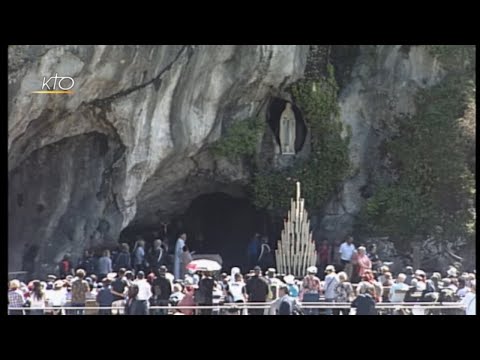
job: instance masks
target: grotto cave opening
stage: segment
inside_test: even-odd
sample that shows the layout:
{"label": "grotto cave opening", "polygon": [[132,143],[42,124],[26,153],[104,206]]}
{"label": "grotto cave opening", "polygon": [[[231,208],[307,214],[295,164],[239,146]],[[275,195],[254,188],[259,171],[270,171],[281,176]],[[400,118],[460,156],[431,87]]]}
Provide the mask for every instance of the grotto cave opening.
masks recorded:
{"label": "grotto cave opening", "polygon": [[[270,101],[268,108],[267,115],[267,122],[274,134],[277,143],[280,147],[280,120],[281,116],[287,105],[287,101],[283,99],[277,97],[273,97]],[[303,148],[305,141],[307,132],[307,128],[300,110],[296,105],[292,103],[292,109],[294,113],[295,117],[295,153],[297,153]]]}
{"label": "grotto cave opening", "polygon": [[148,225],[142,226],[141,222],[134,226],[128,227],[122,231],[121,238],[133,246],[136,238],[140,235],[146,242],[148,247],[153,241],[155,232],[161,238],[168,237],[170,249],[169,253],[173,254],[173,249],[178,236],[181,232],[186,232],[189,249],[197,254],[219,254],[222,258],[224,271],[234,266],[240,266],[243,271],[247,266],[247,246],[255,232],[268,236],[272,248],[280,232],[279,227],[266,212],[256,209],[249,199],[245,197],[235,197],[223,192],[213,192],[199,195],[191,201],[190,205],[183,214],[171,218],[165,235],[164,229],[161,225],[155,226]]}

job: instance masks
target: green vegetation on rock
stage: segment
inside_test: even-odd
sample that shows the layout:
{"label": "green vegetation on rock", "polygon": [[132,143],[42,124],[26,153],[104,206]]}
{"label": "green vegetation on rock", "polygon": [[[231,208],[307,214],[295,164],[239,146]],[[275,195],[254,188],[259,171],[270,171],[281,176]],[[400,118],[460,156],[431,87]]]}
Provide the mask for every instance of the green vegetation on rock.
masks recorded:
{"label": "green vegetation on rock", "polygon": [[476,47],[473,45],[429,45],[428,50],[432,56],[436,57],[447,71],[451,72],[456,72],[471,73],[475,71],[475,63]]}
{"label": "green vegetation on rock", "polygon": [[226,135],[223,137],[212,146],[212,150],[214,154],[225,157],[232,161],[237,161],[245,157],[252,157],[256,154],[257,145],[265,130],[265,122],[257,118],[249,118],[242,121],[235,122],[227,131]]}
{"label": "green vegetation on rock", "polygon": [[417,113],[413,117],[400,119],[400,135],[387,143],[386,147],[392,158],[394,167],[398,170],[398,180],[391,186],[381,185],[373,197],[369,198],[358,219],[358,227],[361,232],[370,235],[390,236],[400,242],[411,239],[416,236],[424,237],[436,234],[444,239],[469,238],[473,236],[475,217],[475,111],[470,111],[475,98],[474,70],[470,65],[475,63],[474,59],[466,60],[471,54],[471,48],[464,49],[457,46],[454,49],[436,46],[430,51],[441,60],[447,74],[441,82],[431,88],[420,90],[416,96]]}
{"label": "green vegetation on rock", "polygon": [[254,175],[253,188],[253,199],[256,206],[278,212],[283,213],[288,206],[295,191],[295,182],[300,181],[302,185],[302,194],[306,200],[306,206],[312,209],[319,209],[349,172],[349,163],[348,150],[349,136],[342,138],[343,125],[338,118],[338,108],[337,99],[338,87],[334,78],[333,67],[329,65],[327,78],[308,79],[302,80],[294,84],[291,89],[295,104],[301,109],[310,133],[311,151],[309,158],[296,164],[290,168],[282,170],[273,170],[271,166],[263,167]]}

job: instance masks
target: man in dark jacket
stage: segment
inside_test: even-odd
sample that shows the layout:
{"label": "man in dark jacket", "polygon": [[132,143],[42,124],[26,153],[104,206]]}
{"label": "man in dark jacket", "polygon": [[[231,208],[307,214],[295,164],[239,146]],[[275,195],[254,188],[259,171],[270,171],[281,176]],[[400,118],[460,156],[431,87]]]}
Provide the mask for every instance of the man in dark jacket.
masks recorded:
{"label": "man in dark jacket", "polygon": [[81,259],[77,268],[82,269],[84,269],[87,275],[88,276],[94,273],[95,269],[95,265],[93,255],[89,250],[85,250],[84,256]]}
{"label": "man in dark jacket", "polygon": [[[205,271],[203,276],[198,285],[199,287],[195,294],[195,298],[199,300],[197,300],[198,305],[203,306],[209,306],[213,305],[213,297],[214,281],[212,277],[210,272]],[[202,309],[199,314],[206,315],[211,315],[212,309]]]}
{"label": "man in dark jacket", "polygon": [[[269,292],[269,287],[268,283],[266,279],[262,277],[261,269],[258,265],[254,269],[254,274],[247,282],[246,287],[248,298],[248,302],[254,302],[252,303],[261,302],[266,302]],[[254,315],[260,315],[264,314],[264,308],[258,309],[249,309],[249,314]]]}
{"label": "man in dark jacket", "polygon": [[129,251],[129,245],[125,243],[122,243],[120,247],[121,251],[116,255],[115,261],[113,265],[113,270],[117,272],[120,268],[131,269],[131,257]]}
{"label": "man in dark jacket", "polygon": [[[153,295],[152,300],[152,305],[157,306],[168,306],[170,296],[172,292],[172,285],[169,279],[166,278],[167,269],[166,266],[161,266],[158,271],[158,275],[156,279],[152,282],[152,291]],[[168,309],[159,309],[155,311],[155,314],[162,315],[168,315]]]}
{"label": "man in dark jacket", "polygon": [[150,265],[151,269],[151,271],[155,271],[161,267],[159,266],[165,265],[166,255],[167,255],[162,245],[162,241],[159,239],[155,239],[153,245],[148,254],[148,261]]}
{"label": "man in dark jacket", "polygon": [[134,284],[129,287],[128,299],[125,306],[125,315],[148,315],[148,305],[146,301],[139,301],[137,298],[139,290],[138,285]]}
{"label": "man in dark jacket", "polygon": [[112,315],[111,307],[114,300],[114,296],[111,292],[110,280],[104,278],[101,283],[98,284],[98,290],[96,299],[99,307],[103,307],[108,309],[100,309],[98,315]]}
{"label": "man in dark jacket", "polygon": [[121,268],[118,272],[116,279],[112,282],[110,287],[110,291],[113,296],[112,304],[116,307],[123,307],[125,304],[125,289],[128,289],[129,284],[125,276],[126,270],[125,268]]}
{"label": "man in dark jacket", "polygon": [[357,298],[352,302],[351,307],[357,309],[356,315],[376,315],[375,301],[373,297],[374,291],[374,285],[370,285],[365,288],[365,292],[357,296]]}

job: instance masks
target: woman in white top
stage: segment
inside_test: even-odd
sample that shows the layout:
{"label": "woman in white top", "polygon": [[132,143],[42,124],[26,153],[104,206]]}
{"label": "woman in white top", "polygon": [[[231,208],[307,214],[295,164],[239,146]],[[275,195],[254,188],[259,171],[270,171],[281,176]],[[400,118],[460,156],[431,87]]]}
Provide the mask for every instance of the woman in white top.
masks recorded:
{"label": "woman in white top", "polygon": [[49,298],[49,306],[55,307],[60,306],[64,306],[67,302],[67,290],[65,286],[65,284],[63,280],[57,280],[54,284],[53,289],[54,289],[50,297]]}
{"label": "woman in white top", "polygon": [[[233,280],[229,282],[225,290],[227,294],[233,303],[245,303],[247,299],[246,286],[245,281],[244,283],[242,274],[238,272],[239,273],[235,273]],[[238,314],[240,311],[234,308],[231,313]]]}
{"label": "woman in white top", "polygon": [[476,282],[474,279],[471,283],[470,293],[468,291],[462,300],[462,305],[463,303],[466,307],[465,312],[466,310],[466,315],[476,315]]}
{"label": "woman in white top", "polygon": [[[64,286],[64,282],[61,280],[57,280],[54,284],[54,289],[50,295],[48,301],[49,306],[52,307],[56,307],[60,308],[65,306],[67,302],[67,292],[65,287]],[[62,309],[58,309],[53,311],[53,315],[60,315],[63,313]]]}
{"label": "woman in white top", "polygon": [[45,303],[46,299],[45,298],[45,293],[42,287],[42,285],[40,281],[36,280],[34,281],[33,282],[33,288],[30,297],[30,315],[44,315]]}

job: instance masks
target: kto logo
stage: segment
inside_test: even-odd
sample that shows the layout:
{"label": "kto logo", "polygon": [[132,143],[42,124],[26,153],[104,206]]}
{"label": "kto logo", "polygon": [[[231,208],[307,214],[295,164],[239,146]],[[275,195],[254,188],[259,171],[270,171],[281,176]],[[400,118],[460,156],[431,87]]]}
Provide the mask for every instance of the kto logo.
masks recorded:
{"label": "kto logo", "polygon": [[71,89],[74,87],[75,83],[74,79],[71,77],[60,77],[56,72],[55,76],[50,77],[47,81],[47,77],[44,77],[43,80],[42,87],[40,91],[33,91],[33,93],[42,94],[71,94],[75,93]]}

